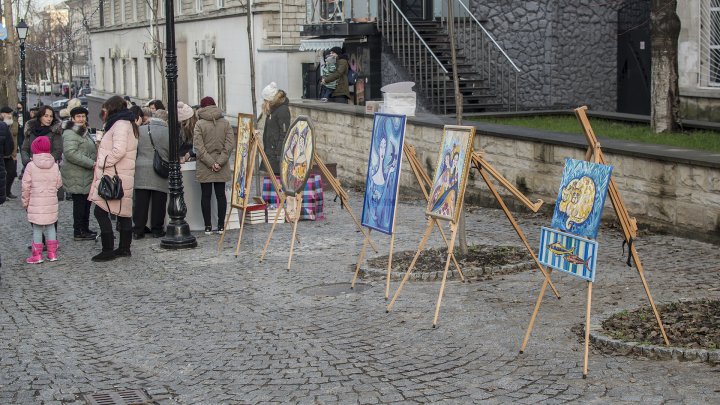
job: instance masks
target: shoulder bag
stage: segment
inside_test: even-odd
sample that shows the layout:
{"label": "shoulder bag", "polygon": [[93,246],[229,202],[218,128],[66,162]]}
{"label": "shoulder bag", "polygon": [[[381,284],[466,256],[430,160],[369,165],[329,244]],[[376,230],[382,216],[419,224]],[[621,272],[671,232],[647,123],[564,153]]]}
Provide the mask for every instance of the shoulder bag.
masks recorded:
{"label": "shoulder bag", "polygon": [[169,177],[170,167],[170,163],[162,158],[156,148],[153,141],[151,133],[151,126],[152,125],[148,124],[148,134],[154,151],[153,164],[153,168],[156,174],[162,178],[166,179]]}
{"label": "shoulder bag", "polygon": [[[118,175],[116,166],[113,166],[116,174],[112,176],[106,174],[101,177],[98,185],[97,192],[99,196],[105,201],[108,208],[108,212],[111,213],[108,201],[111,200],[120,200],[122,205],[122,200],[124,193],[121,180]],[[106,155],[103,167],[103,174],[105,171],[107,156]]]}

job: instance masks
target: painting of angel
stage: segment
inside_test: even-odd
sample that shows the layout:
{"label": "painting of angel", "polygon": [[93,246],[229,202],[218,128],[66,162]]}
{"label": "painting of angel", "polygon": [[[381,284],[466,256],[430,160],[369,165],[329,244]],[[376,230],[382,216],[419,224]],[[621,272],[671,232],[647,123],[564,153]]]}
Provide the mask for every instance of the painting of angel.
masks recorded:
{"label": "painting of angel", "polygon": [[457,222],[469,170],[469,162],[472,152],[472,144],[476,128],[467,126],[445,126],[440,149],[434,178],[427,207],[426,214],[436,218],[450,220],[453,224]]}
{"label": "painting of angel", "polygon": [[294,196],[303,190],[307,181],[313,161],[314,145],[313,126],[309,118],[305,116],[299,116],[292,124],[285,138],[280,170],[282,186],[287,196]]}
{"label": "painting of angel", "polygon": [[251,160],[250,154],[251,144],[251,135],[253,131],[253,116],[246,114],[238,114],[238,131],[237,142],[235,152],[235,156],[231,202],[232,206],[238,208],[242,208],[247,204],[247,194],[246,196],[248,176],[248,165]]}
{"label": "painting of angel", "polygon": [[598,232],[601,216],[609,185],[612,168],[613,167],[591,162],[566,158],[557,201],[554,210],[551,226],[560,230],[588,238],[595,238]]}
{"label": "painting of angel", "polygon": [[374,119],[366,179],[366,185],[362,215],[362,225],[387,234],[392,234],[394,226],[394,220],[397,198],[404,140],[406,117],[402,115],[398,115],[375,113]]}

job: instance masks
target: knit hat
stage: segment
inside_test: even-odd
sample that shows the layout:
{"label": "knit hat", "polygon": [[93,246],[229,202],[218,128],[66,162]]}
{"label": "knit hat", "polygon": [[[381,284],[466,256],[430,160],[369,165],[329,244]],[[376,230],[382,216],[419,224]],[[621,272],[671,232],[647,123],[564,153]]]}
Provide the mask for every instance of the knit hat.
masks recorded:
{"label": "knit hat", "polygon": [[0,113],[13,113],[13,111],[10,107],[6,106],[5,106],[0,109]]}
{"label": "knit hat", "polygon": [[264,100],[268,101],[272,101],[275,97],[277,94],[278,90],[277,85],[275,82],[271,82],[270,84],[265,87],[262,91],[262,96]]}
{"label": "knit hat", "polygon": [[32,142],[31,147],[31,151],[33,154],[50,153],[50,139],[46,136],[39,136]]}
{"label": "knit hat", "polygon": [[216,105],[216,104],[213,98],[209,96],[207,96],[203,98],[200,103],[200,107],[202,108],[213,105],[212,106]]}
{"label": "knit hat", "polygon": [[178,121],[180,121],[181,122],[191,118],[194,114],[194,112],[190,106],[180,101],[179,100],[177,104],[178,116]]}
{"label": "knit hat", "polygon": [[85,108],[81,106],[73,108],[72,108],[69,113],[71,118],[79,114],[85,114],[87,118],[87,116],[89,113],[89,111]]}

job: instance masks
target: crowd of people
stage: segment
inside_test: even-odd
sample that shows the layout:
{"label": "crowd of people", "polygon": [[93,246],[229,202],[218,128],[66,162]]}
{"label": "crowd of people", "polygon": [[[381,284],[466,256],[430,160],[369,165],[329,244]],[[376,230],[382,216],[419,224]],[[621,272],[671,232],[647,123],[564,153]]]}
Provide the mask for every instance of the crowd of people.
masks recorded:
{"label": "crowd of people", "polygon": [[[0,153],[4,157],[0,166],[0,203],[18,198],[12,191],[15,178],[21,178],[20,202],[26,211],[31,230],[30,255],[25,261],[30,264],[42,263],[44,251],[48,262],[58,260],[58,222],[61,202],[67,194],[72,202],[73,241],[101,240],[102,251],[90,258],[94,262],[104,262],[131,255],[131,242],[151,234],[154,238],[164,237],[169,188],[167,174],[160,173],[154,163],[158,158],[167,163],[170,157],[168,115],[164,102],[154,99],[142,108],[120,96],[112,96],[103,103],[100,114],[104,126],[95,133],[88,127],[88,110],[75,98],[57,116],[50,106],[41,106],[24,113],[21,103],[14,112],[9,106],[0,108]],[[177,102],[179,163],[196,160],[196,179],[201,189],[201,207],[205,234],[222,234],[227,209],[225,186],[232,178],[231,158],[235,147],[235,132],[212,97],[204,97],[198,106],[192,107],[182,102]],[[284,136],[291,123],[287,95],[272,82],[262,90],[263,102],[261,120],[264,124],[264,148],[274,169],[278,169]],[[211,218],[211,200],[214,192],[217,204],[217,218]],[[118,178],[116,193],[108,198],[107,188]],[[92,230],[90,224],[91,210],[97,222],[99,233]]]}

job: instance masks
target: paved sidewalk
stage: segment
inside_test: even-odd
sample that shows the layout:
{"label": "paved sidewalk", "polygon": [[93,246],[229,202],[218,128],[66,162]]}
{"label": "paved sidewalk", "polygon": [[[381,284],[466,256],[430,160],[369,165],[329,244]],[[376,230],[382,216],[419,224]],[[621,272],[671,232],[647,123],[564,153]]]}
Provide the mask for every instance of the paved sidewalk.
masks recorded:
{"label": "paved sidewalk", "polygon": [[[254,224],[246,230],[239,258],[233,256],[238,231],[230,231],[221,254],[216,251],[217,236],[198,235],[198,249],[172,252],[159,248],[157,238],[133,241],[132,256],[101,265],[89,262],[100,246],[71,240],[71,202],[61,202],[59,262],[31,266],[23,264],[31,233],[18,199],[0,206],[3,267],[0,271],[0,404],[85,404],[80,394],[119,389],[143,389],[167,403],[192,404],[251,403],[488,403],[670,403],[705,404],[720,403],[720,369],[704,363],[658,361],[591,352],[588,379],[582,379],[582,340],[570,329],[584,322],[586,284],[569,276],[553,275],[563,299],[547,296],[525,354],[517,354],[543,277],[534,270],[481,282],[448,282],[437,329],[430,327],[439,286],[437,282],[409,282],[390,315],[385,313],[384,280],[366,280],[362,292],[332,296],[312,294],[317,286],[350,282],[354,263],[362,241],[351,220],[327,194],[325,221],[299,223],[299,243],[290,273],[285,270],[291,227],[285,224],[277,230],[266,262],[257,261],[270,226]],[[720,253],[717,246],[669,236],[647,234],[636,241],[656,303],[701,298],[720,298]],[[636,271],[625,265],[618,231],[604,226],[599,235],[601,249],[592,310],[594,324],[619,310],[636,308],[647,302]],[[473,209],[468,216],[468,238],[471,243],[522,245],[502,212],[494,209]],[[405,202],[398,208],[396,251],[415,249],[425,225],[421,203]],[[521,213],[518,220],[535,248],[540,226],[550,220],[534,214]],[[362,194],[351,193],[353,207],[359,216]],[[387,249],[389,238],[376,236],[380,249]],[[440,246],[440,239],[435,232],[429,245]]]}

